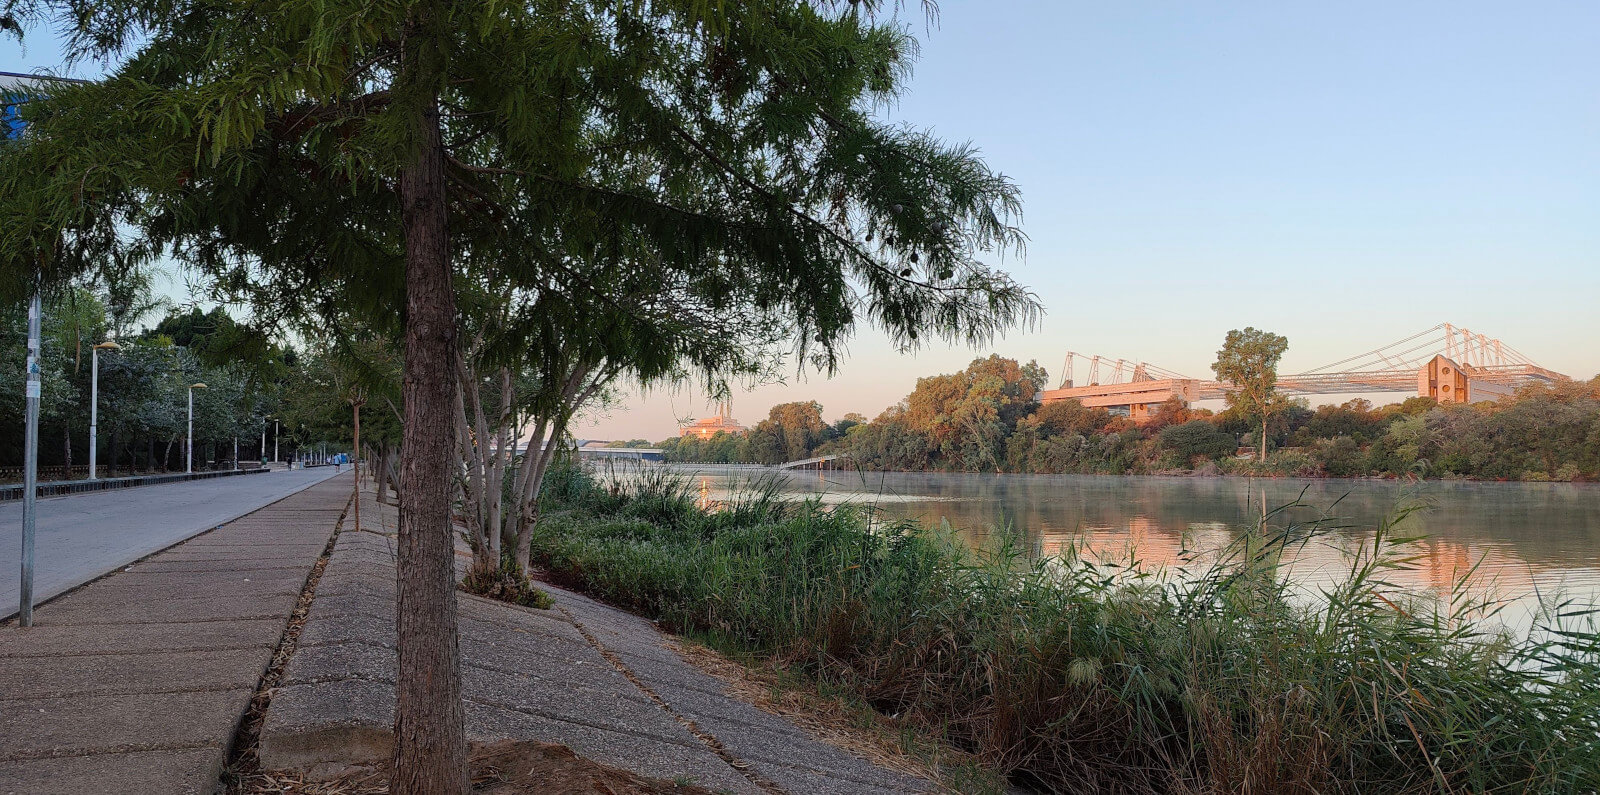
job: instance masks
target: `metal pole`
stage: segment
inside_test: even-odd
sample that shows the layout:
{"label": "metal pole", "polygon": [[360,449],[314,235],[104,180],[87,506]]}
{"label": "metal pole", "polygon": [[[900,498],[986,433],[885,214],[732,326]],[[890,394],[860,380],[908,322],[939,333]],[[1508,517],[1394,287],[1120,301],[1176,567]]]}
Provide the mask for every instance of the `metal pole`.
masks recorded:
{"label": "metal pole", "polygon": [[238,458],[238,437],[234,436],[234,453],[233,470],[237,471],[239,469]]}
{"label": "metal pole", "polygon": [[266,437],[266,431],[264,423],[263,424],[260,445],[258,450],[260,458],[264,464],[266,461],[265,447]]}
{"label": "metal pole", "polygon": [[89,464],[88,480],[95,480],[97,476],[97,415],[98,393],[98,346],[90,349],[92,353],[91,378],[91,415],[89,429],[89,448],[88,452]]}
{"label": "metal pole", "polygon": [[275,419],[274,422],[274,432],[273,437],[274,447],[273,462],[276,463],[279,461],[279,438],[280,430],[279,421]]}
{"label": "metal pole", "polygon": [[355,530],[359,532],[361,528],[360,521],[360,498],[361,482],[359,465],[360,437],[360,414],[361,402],[356,402],[353,407],[354,411],[354,447],[356,451],[353,461],[356,497],[354,501],[354,512]]}
{"label": "metal pole", "polygon": [[36,523],[38,422],[41,390],[40,371],[40,349],[42,304],[40,294],[36,290],[29,306],[25,396],[24,502],[19,603],[19,624],[24,627],[32,626],[34,546]]}
{"label": "metal pole", "polygon": [[188,413],[185,450],[186,460],[186,474],[192,473],[192,441],[193,399],[193,389],[191,386],[188,391]]}

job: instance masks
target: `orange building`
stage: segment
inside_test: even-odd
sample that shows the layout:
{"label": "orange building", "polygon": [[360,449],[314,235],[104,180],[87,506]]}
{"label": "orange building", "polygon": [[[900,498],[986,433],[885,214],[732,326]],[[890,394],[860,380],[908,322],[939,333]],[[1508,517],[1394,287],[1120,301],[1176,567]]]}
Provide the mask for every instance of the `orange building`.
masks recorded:
{"label": "orange building", "polygon": [[693,436],[702,439],[708,439],[719,433],[734,435],[743,434],[748,430],[731,417],[731,401],[724,401],[719,404],[717,414],[711,417],[702,418],[680,427],[680,438]]}

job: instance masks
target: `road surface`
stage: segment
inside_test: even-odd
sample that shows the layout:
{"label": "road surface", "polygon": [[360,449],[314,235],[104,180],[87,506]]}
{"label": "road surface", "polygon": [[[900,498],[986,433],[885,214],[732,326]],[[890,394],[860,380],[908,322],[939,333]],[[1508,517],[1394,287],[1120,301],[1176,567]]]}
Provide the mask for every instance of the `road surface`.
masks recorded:
{"label": "road surface", "polygon": [[[39,499],[36,535],[34,592],[36,605],[67,590],[336,475],[331,466],[88,493]],[[20,582],[22,501],[0,504],[0,621],[17,614]]]}

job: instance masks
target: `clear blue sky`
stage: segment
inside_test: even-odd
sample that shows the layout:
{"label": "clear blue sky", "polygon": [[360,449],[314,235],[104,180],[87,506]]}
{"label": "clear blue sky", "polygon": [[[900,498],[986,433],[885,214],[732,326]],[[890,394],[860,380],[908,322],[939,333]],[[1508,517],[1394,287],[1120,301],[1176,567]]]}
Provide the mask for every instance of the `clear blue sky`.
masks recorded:
{"label": "clear blue sky", "polygon": [[[1501,338],[1546,366],[1586,379],[1600,369],[1600,3],[1591,2],[1507,3],[1116,3],[944,0],[938,26],[929,30],[915,12],[905,18],[925,44],[908,95],[885,116],[977,144],[992,165],[1015,179],[1024,193],[1028,254],[1005,264],[1047,304],[1040,328],[1010,335],[982,351],[937,349],[902,358],[875,333],[862,333],[838,376],[770,386],[735,396],[735,415],[752,422],[776,401],[818,399],[830,418],[853,410],[872,416],[910,391],[918,376],[958,369],[980,352],[1038,360],[1057,376],[1066,349],[1145,361],[1203,377],[1226,330],[1252,324],[1290,337],[1285,370],[1313,368],[1447,321]],[[675,417],[710,413],[697,395],[656,393],[637,398],[579,429],[585,436],[659,439],[672,434]],[[54,43],[35,38],[24,56],[9,42],[0,45],[0,71],[25,71],[57,63]]]}

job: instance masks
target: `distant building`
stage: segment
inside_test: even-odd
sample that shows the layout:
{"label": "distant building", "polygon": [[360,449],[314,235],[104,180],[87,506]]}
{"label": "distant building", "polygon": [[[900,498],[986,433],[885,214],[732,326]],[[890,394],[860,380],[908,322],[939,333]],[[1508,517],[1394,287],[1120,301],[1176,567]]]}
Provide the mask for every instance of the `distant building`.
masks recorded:
{"label": "distant building", "polygon": [[720,432],[732,435],[744,434],[748,430],[731,417],[731,401],[724,401],[719,404],[717,414],[711,417],[700,419],[680,427],[680,438],[689,437],[708,439]]}

